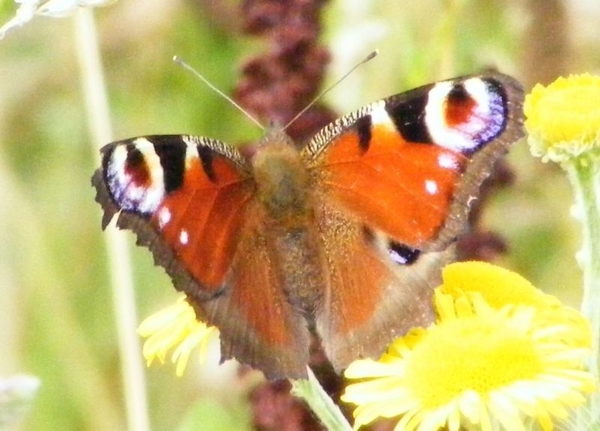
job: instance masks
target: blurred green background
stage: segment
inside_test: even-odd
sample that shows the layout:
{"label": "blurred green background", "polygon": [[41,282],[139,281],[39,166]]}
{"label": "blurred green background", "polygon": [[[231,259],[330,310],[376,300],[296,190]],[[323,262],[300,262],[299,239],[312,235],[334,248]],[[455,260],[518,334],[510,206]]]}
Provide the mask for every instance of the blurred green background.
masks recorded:
{"label": "blurred green background", "polygon": [[[9,430],[126,430],[116,331],[104,244],[100,227],[101,213],[89,180],[98,163],[90,138],[75,48],[77,36],[72,18],[54,19],[39,17],[0,41],[0,378],[22,372],[38,376],[43,384],[29,413]],[[562,73],[598,72],[600,65],[600,3],[595,0],[563,1],[541,0],[501,0],[329,1],[324,18],[323,43],[330,47],[333,56],[328,79],[333,80],[369,51],[379,47],[380,57],[357,71],[325,98],[341,115],[379,98],[430,81],[493,67],[518,77],[529,90],[535,82],[548,83]],[[103,59],[115,139],[158,133],[186,133],[204,135],[235,143],[258,138],[258,130],[221,98],[170,60],[175,55],[182,57],[228,94],[236,83],[240,61],[261,50],[261,41],[240,34],[237,1],[121,0],[95,12]],[[572,200],[569,185],[559,169],[531,157],[523,141],[508,156],[517,176],[513,186],[495,195],[484,215],[484,225],[502,234],[509,244],[509,253],[497,262],[522,274],[540,288],[578,307],[581,279],[574,256],[579,244],[578,230],[569,213]],[[249,413],[244,396],[253,379],[236,379],[234,367],[215,367],[216,359],[201,368],[194,356],[183,378],[177,378],[171,365],[152,367],[146,372],[152,430],[249,430]],[[149,251],[134,247],[133,234],[128,235],[134,260],[139,320],[173,302],[176,294],[163,270],[153,266]],[[17,10],[12,0],[0,3],[0,22],[6,22]]]}

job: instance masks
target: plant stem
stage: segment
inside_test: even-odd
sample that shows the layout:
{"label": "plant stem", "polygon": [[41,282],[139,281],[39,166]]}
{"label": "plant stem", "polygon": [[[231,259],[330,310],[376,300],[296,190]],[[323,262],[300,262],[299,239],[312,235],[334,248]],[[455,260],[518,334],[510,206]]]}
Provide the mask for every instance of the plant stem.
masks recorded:
{"label": "plant stem", "polygon": [[[600,384],[600,364],[599,360],[600,348],[600,164],[593,152],[588,156],[582,155],[563,165],[567,172],[575,194],[575,214],[582,224],[583,243],[577,257],[583,272],[583,299],[581,309],[583,315],[590,321],[592,333],[591,358],[589,365],[590,372],[594,375],[596,382]],[[600,417],[600,394],[597,389],[591,396],[590,409],[580,409],[582,415],[591,415],[591,419]],[[589,418],[580,418],[580,426],[584,420],[589,424]]]}
{"label": "plant stem", "polygon": [[[131,264],[127,241],[123,233],[111,228],[106,231],[105,240],[109,258],[109,262],[121,361],[121,369],[124,388],[128,427],[129,431],[149,431],[149,424],[144,367],[141,355],[140,341],[136,333],[137,320]],[[75,18],[75,36],[87,111],[91,140],[99,162],[99,148],[113,139],[109,116],[109,111],[93,12],[87,8],[79,8]]]}
{"label": "plant stem", "polygon": [[330,431],[352,431],[352,427],[350,426],[338,407],[324,390],[317,379],[312,372],[307,366],[308,379],[296,380],[292,381],[292,388],[291,393],[296,396],[303,399],[308,405],[311,410],[326,428]]}

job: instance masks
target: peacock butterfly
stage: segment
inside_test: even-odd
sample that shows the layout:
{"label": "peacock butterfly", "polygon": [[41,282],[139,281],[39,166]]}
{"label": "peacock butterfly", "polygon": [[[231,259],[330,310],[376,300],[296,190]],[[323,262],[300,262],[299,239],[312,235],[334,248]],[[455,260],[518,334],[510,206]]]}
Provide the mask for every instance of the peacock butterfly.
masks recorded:
{"label": "peacock butterfly", "polygon": [[431,298],[442,265],[452,259],[454,241],[465,228],[468,209],[496,160],[523,135],[521,106],[523,97],[521,86],[509,76],[492,73],[463,77],[431,84],[372,103],[324,127],[300,150],[280,128],[270,129],[248,155],[218,140],[186,135],[166,135],[139,137],[111,143],[102,149],[102,164],[91,180],[97,191],[96,199],[104,209],[103,229],[117,213],[117,227],[135,231],[138,243],[151,249],[156,263],[164,267],[178,290],[185,292],[199,319],[220,329],[222,360],[233,358],[259,369],[269,378],[305,377],[311,333],[316,334],[335,369],[340,370],[359,357],[378,357],[393,338],[405,334],[411,327],[430,324],[433,317]]}

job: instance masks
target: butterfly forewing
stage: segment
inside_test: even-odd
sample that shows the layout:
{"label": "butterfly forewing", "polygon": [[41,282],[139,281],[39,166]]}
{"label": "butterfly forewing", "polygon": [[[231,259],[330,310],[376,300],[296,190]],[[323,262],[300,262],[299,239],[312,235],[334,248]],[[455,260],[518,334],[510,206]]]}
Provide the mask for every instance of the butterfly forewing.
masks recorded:
{"label": "butterfly forewing", "polygon": [[495,160],[508,149],[509,145],[523,135],[520,115],[522,92],[518,83],[505,75],[492,74],[488,76],[465,77],[426,86],[379,101],[341,119],[318,134],[305,148],[304,153],[319,185],[331,200],[336,202],[366,224],[383,232],[399,243],[418,249],[442,249],[456,237],[464,227],[465,219],[470,202],[477,197],[480,183],[489,173]]}
{"label": "butterfly forewing", "polygon": [[111,144],[103,149],[103,170],[95,175],[93,182],[98,190],[98,198],[108,216],[122,209],[119,219],[120,226],[132,228],[137,234],[139,243],[151,246],[157,262],[167,268],[182,266],[195,282],[193,286],[183,285],[177,286],[180,290],[187,291],[198,289],[207,292],[213,292],[221,288],[236,252],[239,230],[244,219],[244,210],[253,193],[253,182],[248,174],[244,159],[232,149],[217,141],[187,136],[164,136],[143,137]]}
{"label": "butterfly forewing", "polygon": [[411,247],[420,248],[435,235],[446,216],[448,203],[451,199],[457,177],[466,162],[463,155],[435,145],[412,144],[404,140],[390,124],[372,124],[369,143],[361,145],[360,135],[352,129],[338,137],[328,150],[323,153],[323,169],[319,170],[320,182],[333,198],[354,214],[359,215],[363,222],[386,232],[392,237]]}

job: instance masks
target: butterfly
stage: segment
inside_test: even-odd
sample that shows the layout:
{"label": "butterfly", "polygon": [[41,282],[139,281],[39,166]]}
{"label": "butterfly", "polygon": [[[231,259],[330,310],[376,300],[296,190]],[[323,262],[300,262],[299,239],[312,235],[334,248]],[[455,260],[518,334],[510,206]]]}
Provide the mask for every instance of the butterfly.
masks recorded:
{"label": "butterfly", "polygon": [[506,75],[493,73],[461,77],[424,86],[369,104],[327,125],[300,148],[279,128],[273,127],[247,152],[214,139],[187,135],[161,135],[140,137],[113,142],[102,149],[102,165],[91,178],[104,213],[103,230],[116,215],[118,228],[135,231],[138,244],[150,248],[156,264],[163,266],[176,288],[186,294],[199,319],[219,329],[222,361],[232,358],[263,371],[269,379],[306,377],[311,334],[317,336],[332,366],[339,371],[358,357],[378,357],[391,341],[416,326],[426,326],[433,321],[432,293],[439,280],[440,268],[452,259],[454,242],[466,228],[468,211],[495,162],[523,135],[522,118],[523,90],[517,81]]}

